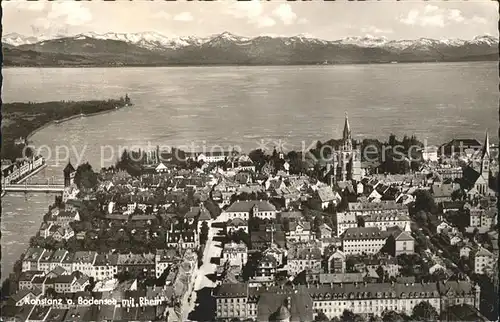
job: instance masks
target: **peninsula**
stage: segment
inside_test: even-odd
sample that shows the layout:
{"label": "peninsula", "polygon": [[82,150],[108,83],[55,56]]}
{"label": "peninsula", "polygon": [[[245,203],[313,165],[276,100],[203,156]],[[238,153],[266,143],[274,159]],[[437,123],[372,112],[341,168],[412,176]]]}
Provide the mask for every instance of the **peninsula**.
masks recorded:
{"label": "peninsula", "polygon": [[7,159],[14,160],[22,156],[22,152],[24,148],[28,143],[29,137],[36,131],[51,124],[60,122],[77,117],[93,115],[97,113],[101,113],[110,111],[132,104],[127,94],[126,96],[119,99],[80,101],[60,101],[36,103],[32,102],[23,103],[19,102],[11,103],[4,103],[2,107],[2,148],[1,155],[2,159]]}

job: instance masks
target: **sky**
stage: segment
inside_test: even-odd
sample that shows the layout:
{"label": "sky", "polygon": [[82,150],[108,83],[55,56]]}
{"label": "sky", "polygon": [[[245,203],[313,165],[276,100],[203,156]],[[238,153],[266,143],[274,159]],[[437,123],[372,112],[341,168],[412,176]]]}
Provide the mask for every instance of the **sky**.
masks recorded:
{"label": "sky", "polygon": [[488,34],[498,37],[498,5],[496,1],[485,0],[473,1],[410,1],[351,2],[343,1],[327,2],[318,0],[294,2],[274,1],[254,1],[238,2],[234,0],[204,1],[130,1],[118,0],[114,2],[92,1],[76,1],[61,0],[52,2],[15,0],[13,1],[2,1],[4,34],[17,33],[27,36],[54,35],[73,35],[85,32],[105,33],[110,32],[128,33],[143,32],[157,32],[169,37],[184,36],[207,36],[227,31],[237,35],[252,37],[261,35],[280,36],[294,36],[299,34],[328,40],[332,40],[352,36],[372,36],[398,40],[425,37],[437,39],[455,38],[470,39],[478,35]]}

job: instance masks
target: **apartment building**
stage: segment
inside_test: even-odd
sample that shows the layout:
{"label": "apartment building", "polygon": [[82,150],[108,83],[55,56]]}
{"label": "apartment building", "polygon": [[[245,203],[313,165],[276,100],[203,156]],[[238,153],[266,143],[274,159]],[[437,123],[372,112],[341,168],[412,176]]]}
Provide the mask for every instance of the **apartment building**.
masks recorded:
{"label": "apartment building", "polygon": [[357,228],[350,228],[345,231],[342,236],[342,245],[343,253],[347,255],[366,254],[373,254],[378,253],[385,244],[388,236],[377,227],[359,227]]}

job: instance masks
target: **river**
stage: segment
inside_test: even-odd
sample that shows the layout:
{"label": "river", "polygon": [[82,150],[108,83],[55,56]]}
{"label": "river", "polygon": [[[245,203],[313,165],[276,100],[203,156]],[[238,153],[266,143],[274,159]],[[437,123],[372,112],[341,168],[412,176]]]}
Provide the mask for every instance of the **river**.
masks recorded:
{"label": "river", "polygon": [[[486,128],[494,135],[498,126],[498,75],[497,62],[475,62],[471,63],[446,63],[322,66],[254,67],[105,68],[8,68],[3,70],[4,81],[2,98],[4,102],[106,99],[128,94],[135,105],[112,113],[86,118],[79,118],[42,129],[33,136],[32,141],[48,159],[48,167],[37,176],[40,180],[54,176],[61,182],[61,171],[69,157],[74,164],[79,160],[89,161],[94,168],[111,165],[119,156],[121,147],[165,145],[174,146],[193,144],[199,148],[218,144],[224,147],[237,146],[247,151],[265,146],[271,149],[281,143],[285,149],[306,147],[317,141],[341,137],[344,115],[347,111],[354,138],[371,137],[385,139],[391,132],[399,136],[416,134],[418,138],[433,144],[443,143],[452,138],[476,138],[482,141]],[[8,193],[2,200],[2,279],[11,269],[13,263],[25,249],[30,237],[36,233],[43,215],[54,196],[42,194],[17,195]],[[497,137],[491,137],[492,142],[497,142]]]}

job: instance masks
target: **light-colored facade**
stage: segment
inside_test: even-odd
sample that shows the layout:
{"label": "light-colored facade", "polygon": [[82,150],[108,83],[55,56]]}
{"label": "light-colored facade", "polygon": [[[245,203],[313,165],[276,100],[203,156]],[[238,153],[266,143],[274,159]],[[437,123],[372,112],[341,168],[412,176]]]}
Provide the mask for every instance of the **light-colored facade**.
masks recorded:
{"label": "light-colored facade", "polygon": [[247,246],[243,243],[238,243],[232,242],[224,245],[222,253],[222,263],[229,262],[229,265],[234,266],[243,267],[247,263],[248,257],[248,251]]}
{"label": "light-colored facade", "polygon": [[373,227],[368,228],[362,227],[356,228],[350,228],[345,231],[342,236],[342,245],[343,253],[347,255],[366,254],[375,254],[379,252],[386,242],[387,236],[381,232],[379,228]]}
{"label": "light-colored facade", "polygon": [[307,269],[310,270],[316,271],[321,269],[321,260],[322,262],[321,250],[318,248],[301,248],[303,249],[290,250],[288,256],[288,262],[287,266],[289,275],[294,276]]}
{"label": "light-colored facade", "polygon": [[265,200],[241,201],[238,200],[229,206],[221,215],[223,220],[227,221],[232,219],[239,218],[243,220],[248,220],[252,216],[263,219],[275,219],[277,212],[276,208],[272,204]]}
{"label": "light-colored facade", "polygon": [[[382,316],[383,312],[391,310],[411,315],[414,307],[423,302],[427,302],[435,308],[438,314],[454,305],[467,304],[479,309],[479,299],[480,288],[465,281],[450,281],[446,283],[372,283],[307,285],[291,287],[274,286],[270,287],[248,288],[246,284],[225,284],[213,295],[216,299],[216,314],[217,318],[231,319],[237,317],[241,319],[250,318],[256,319],[264,310],[266,315],[273,312],[268,310],[269,302],[259,300],[271,297],[288,298],[297,296],[304,301],[295,302],[295,307],[291,307],[293,314],[312,315],[311,322],[320,312],[326,315],[329,319],[342,316],[345,310],[364,316]],[[287,316],[290,321],[300,321],[299,316]],[[312,307],[308,304],[312,302]]]}
{"label": "light-colored facade", "polygon": [[358,227],[358,222],[355,213],[347,212],[340,212],[336,214],[337,220],[336,238],[337,237],[341,236],[344,232],[346,230],[350,228],[354,228]]}
{"label": "light-colored facade", "polygon": [[397,226],[404,230],[407,225],[409,226],[411,223],[410,217],[407,214],[407,212],[401,211],[396,211],[394,212],[387,212],[379,214],[371,214],[363,218],[365,227],[377,227],[383,231],[387,230],[387,228]]}
{"label": "light-colored facade", "polygon": [[475,253],[474,258],[474,272],[477,274],[484,274],[486,273],[493,268],[494,264],[497,260],[493,254],[484,248],[481,248]]}

